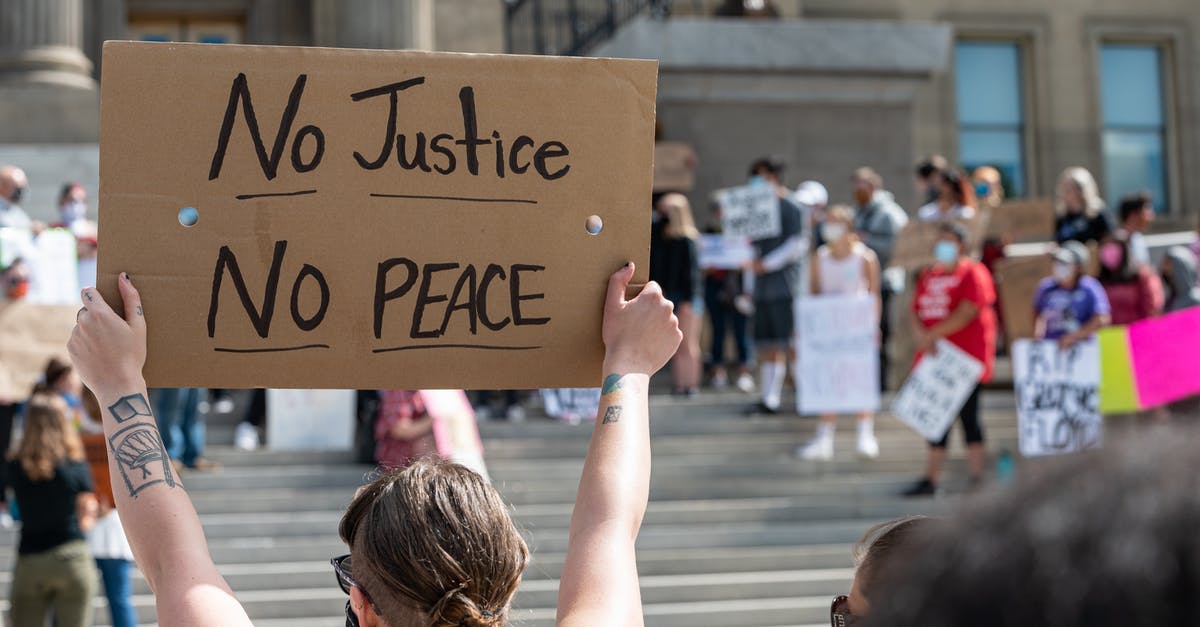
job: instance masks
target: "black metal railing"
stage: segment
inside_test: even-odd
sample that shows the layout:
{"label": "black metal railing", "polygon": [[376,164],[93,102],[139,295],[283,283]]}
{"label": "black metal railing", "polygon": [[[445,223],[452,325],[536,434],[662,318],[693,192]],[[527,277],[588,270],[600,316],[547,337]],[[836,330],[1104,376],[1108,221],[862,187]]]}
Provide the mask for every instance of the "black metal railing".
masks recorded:
{"label": "black metal railing", "polygon": [[666,17],[670,12],[671,0],[504,0],[506,7],[506,48],[509,53],[578,56],[611,37],[626,22],[644,12],[660,17]]}

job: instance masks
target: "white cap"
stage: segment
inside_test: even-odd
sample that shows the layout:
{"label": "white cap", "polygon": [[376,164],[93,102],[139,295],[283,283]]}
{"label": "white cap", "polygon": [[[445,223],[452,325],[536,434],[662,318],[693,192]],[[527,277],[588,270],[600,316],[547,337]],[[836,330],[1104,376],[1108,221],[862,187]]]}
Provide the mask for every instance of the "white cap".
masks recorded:
{"label": "white cap", "polygon": [[828,193],[826,188],[820,182],[809,180],[801,183],[793,195],[793,199],[797,202],[810,207],[818,208],[822,208],[826,206],[828,202]]}

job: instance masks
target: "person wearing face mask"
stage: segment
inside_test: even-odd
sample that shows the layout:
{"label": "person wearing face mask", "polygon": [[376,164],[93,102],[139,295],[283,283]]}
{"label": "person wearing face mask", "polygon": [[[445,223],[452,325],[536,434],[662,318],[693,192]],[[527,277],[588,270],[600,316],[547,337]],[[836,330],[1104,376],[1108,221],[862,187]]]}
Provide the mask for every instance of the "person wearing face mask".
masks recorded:
{"label": "person wearing face mask", "polygon": [[28,187],[28,180],[23,170],[11,165],[0,166],[0,228],[33,229],[34,224],[22,208],[21,203],[25,197]]}
{"label": "person wearing face mask", "polygon": [[73,182],[67,182],[62,188],[59,199],[60,222],[53,224],[52,227],[69,229],[75,236],[77,241],[78,277],[80,286],[95,285],[95,280],[98,249],[97,224],[88,218],[87,192],[83,185]]}
{"label": "person wearing face mask", "polygon": [[[936,263],[919,272],[913,306],[913,333],[917,340],[918,362],[925,353],[935,352],[938,340],[945,339],[982,363],[984,368],[979,382],[984,383],[991,379],[994,367],[997,325],[994,307],[996,299],[994,285],[990,274],[982,264],[966,256],[967,233],[964,227],[954,222],[942,223],[934,252]],[[985,463],[984,435],[979,416],[980,388],[977,384],[960,411],[968,453],[968,469],[971,488],[980,484]],[[950,430],[938,441],[930,443],[925,476],[904,493],[905,497],[936,495]]]}
{"label": "person wearing face mask", "polygon": [[1121,325],[1129,324],[1161,313],[1164,303],[1162,283],[1154,268],[1138,262],[1132,253],[1128,240],[1122,234],[1102,244],[1099,250],[1100,269],[1099,280],[1111,309],[1111,323]]}
{"label": "person wearing face mask", "polygon": [[973,185],[962,172],[952,169],[946,169],[939,172],[936,181],[939,188],[939,193],[936,199],[919,208],[917,212],[917,220],[923,222],[940,222],[948,220],[967,220],[973,218],[976,213],[975,205],[976,199]]}
{"label": "person wearing face mask", "polygon": [[[811,265],[811,293],[817,297],[821,295],[872,295],[878,316],[880,302],[880,273],[878,260],[873,252],[861,242],[851,228],[854,221],[853,211],[845,205],[835,205],[829,209],[821,230],[825,244],[819,248]],[[809,443],[797,449],[796,456],[806,460],[832,461],[836,418],[834,414],[821,415],[816,435]],[[858,415],[857,455],[865,459],[876,459],[879,454],[879,446],[873,430],[873,412],[863,412]]]}
{"label": "person wearing face mask", "polygon": [[1160,266],[1160,270],[1164,284],[1169,291],[1170,295],[1166,302],[1164,312],[1169,313],[1200,305],[1200,286],[1197,282],[1198,270],[1198,261],[1196,255],[1186,246],[1172,246],[1167,252]]}
{"label": "person wearing face mask", "polygon": [[1055,252],[1052,276],[1042,280],[1035,293],[1033,304],[1035,319],[1035,337],[1046,340],[1056,340],[1065,348],[1091,337],[1100,328],[1110,323],[1110,314],[1115,314],[1115,307],[1110,307],[1110,300],[1100,282],[1084,273],[1090,255],[1088,248],[1077,242],[1066,242]]}
{"label": "person wearing face mask", "polygon": [[892,253],[897,236],[908,223],[908,217],[904,210],[896,203],[892,194],[884,189],[882,177],[871,168],[863,167],[854,172],[852,179],[856,210],[854,228],[862,242],[875,253],[881,270],[880,293],[880,379],[881,389],[887,389],[887,374],[890,365],[887,350],[890,334],[890,304],[892,296],[904,292],[904,274],[902,269],[888,270]]}
{"label": "person wearing face mask", "polygon": [[941,172],[949,168],[948,161],[942,155],[934,154],[918,164],[915,171],[914,187],[919,197],[921,203],[932,203],[937,201],[941,190],[939,182]]}

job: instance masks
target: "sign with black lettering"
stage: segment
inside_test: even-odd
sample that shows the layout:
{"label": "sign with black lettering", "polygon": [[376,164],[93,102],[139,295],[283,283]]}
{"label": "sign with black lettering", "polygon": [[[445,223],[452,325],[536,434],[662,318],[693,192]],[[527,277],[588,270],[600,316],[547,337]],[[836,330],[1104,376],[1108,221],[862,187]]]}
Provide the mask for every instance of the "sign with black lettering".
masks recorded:
{"label": "sign with black lettering", "polygon": [[759,183],[745,186],[718,190],[713,194],[720,208],[722,223],[722,233],[728,236],[742,237],[752,240],[762,240],[778,236],[782,228],[782,220],[779,205],[778,193],[773,185]]}
{"label": "sign with black lettering", "polygon": [[628,260],[637,263],[634,284],[646,282],[657,64],[645,61],[249,46],[108,42],[104,49],[102,100],[99,288],[111,302],[117,299],[116,276],[127,271],[142,294],[149,331],[148,382],[153,386],[317,388],[524,388],[595,385],[602,373],[601,315],[608,276]]}
{"label": "sign with black lettering", "polygon": [[924,355],[898,393],[892,404],[892,413],[927,440],[938,441],[945,435],[979,381],[985,366],[979,361],[947,340],[938,340],[935,353]]}
{"label": "sign with black lettering", "polygon": [[797,400],[798,414],[807,415],[877,411],[880,405],[878,327],[877,299],[870,295],[808,295],[797,300],[796,310],[797,330]]}
{"label": "sign with black lettering", "polygon": [[1079,342],[1063,350],[1056,341],[1039,341],[1024,339],[1013,342],[1011,350],[1019,427],[1019,450],[1025,457],[1068,453],[1095,447],[1102,443],[1103,422],[1099,409],[1100,356],[1098,344],[1094,341]]}

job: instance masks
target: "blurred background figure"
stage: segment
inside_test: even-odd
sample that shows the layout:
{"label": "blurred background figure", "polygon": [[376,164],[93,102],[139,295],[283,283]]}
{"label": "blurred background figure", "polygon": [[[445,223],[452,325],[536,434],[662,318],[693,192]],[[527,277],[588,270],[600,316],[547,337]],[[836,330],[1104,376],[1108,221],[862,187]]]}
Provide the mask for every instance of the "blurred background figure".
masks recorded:
{"label": "blurred background figure", "polygon": [[77,244],[78,279],[81,287],[94,286],[96,282],[96,269],[98,250],[98,232],[97,223],[88,216],[87,191],[82,184],[68,181],[62,188],[59,198],[59,221],[50,226],[68,229],[75,235]]}
{"label": "blurred background figure", "polygon": [[855,171],[852,178],[855,212],[854,228],[859,238],[876,256],[881,273],[880,290],[881,305],[880,312],[880,381],[881,389],[887,390],[887,375],[890,365],[888,350],[891,326],[890,322],[892,297],[903,292],[905,280],[903,269],[888,271],[892,252],[898,235],[908,223],[908,216],[896,202],[892,193],[884,189],[883,179],[870,167],[862,167]]}
{"label": "blurred background figure", "polygon": [[[503,417],[512,422],[516,423],[523,422],[527,416],[521,401],[521,393],[516,390],[504,390],[500,391],[486,390],[481,390],[476,393],[476,402],[474,408],[477,420],[488,420],[494,417]],[[498,410],[493,399],[498,396],[501,400],[501,405]]]}
{"label": "blurred background figure", "polygon": [[976,202],[974,189],[971,183],[962,172],[952,169],[943,169],[937,174],[935,179],[940,188],[936,199],[919,208],[917,212],[917,219],[922,222],[941,222],[949,220],[965,220],[974,217],[976,210],[975,206]]}
{"label": "blurred background figure", "polygon": [[1162,312],[1164,301],[1163,288],[1159,276],[1151,266],[1139,262],[1133,257],[1129,243],[1121,234],[1100,245],[1099,251],[1100,263],[1099,282],[1103,287],[1111,308],[1111,324],[1125,325],[1157,315]]}
{"label": "blurred background figure", "polygon": [[21,204],[26,198],[28,183],[25,172],[19,168],[9,165],[2,165],[0,169],[0,228],[33,229],[33,223],[28,215],[22,208]]}
{"label": "blurred background figure", "polygon": [[1098,187],[1092,174],[1082,167],[1071,167],[1063,170],[1056,187],[1056,204],[1055,241],[1060,244],[1069,241],[1077,241],[1086,244],[1093,242],[1099,243],[1109,237],[1113,229],[1107,214],[1104,200],[1099,196]]}
{"label": "blurred background figure", "polygon": [[1180,246],[1172,246],[1166,253],[1160,266],[1160,270],[1163,282],[1167,292],[1166,304],[1164,311],[1169,313],[1200,305],[1200,284],[1198,284],[1197,257],[1188,247]]}
{"label": "blurred background figure", "polygon": [[420,392],[416,390],[384,390],[381,394],[378,416],[375,425],[375,462],[387,469],[407,467],[419,459],[436,455],[436,446],[433,435],[432,418],[427,411]]}
{"label": "blurred background figure", "polygon": [[195,470],[212,470],[218,468],[217,464],[203,457],[206,441],[206,434],[204,417],[199,410],[199,404],[204,390],[197,388],[157,388],[150,390],[150,399],[166,451],[178,471],[182,467]]}
{"label": "blurred background figure", "polygon": [[660,198],[656,208],[664,222],[659,283],[666,298],[673,302],[683,339],[671,363],[673,393],[678,396],[697,396],[701,373],[700,335],[704,304],[698,256],[698,242],[699,236],[687,198],[683,194],[671,193]]}
{"label": "blurred background figure", "polygon": [[1002,184],[1002,178],[999,170],[991,166],[980,166],[973,171],[971,176],[979,208],[997,208],[1004,202],[1005,193]]}
{"label": "blurred background figure", "polygon": [[[819,248],[812,262],[810,287],[813,295],[818,298],[823,295],[869,295],[873,298],[877,315],[879,310],[880,276],[879,264],[874,252],[860,241],[852,228],[854,221],[853,211],[845,205],[835,205],[828,210],[825,223],[821,227],[826,244]],[[833,414],[821,415],[815,438],[796,451],[797,456],[806,460],[832,461],[834,454],[834,437],[837,417]],[[874,413],[864,412],[858,415],[856,449],[858,456],[867,459],[876,459],[879,454],[879,447],[874,432]],[[810,358],[821,360],[819,356]]]}
{"label": "blurred background figure", "polygon": [[90,627],[92,623],[92,598],[97,591],[97,572],[83,533],[96,522],[97,508],[92,479],[76,429],[70,423],[66,403],[58,396],[37,393],[29,402],[25,411],[23,439],[5,466],[0,482],[0,490],[11,487],[22,518],[22,524],[10,595],[12,624],[16,627],[41,627],[52,615],[56,627]]}
{"label": "blurred background figure", "polygon": [[935,202],[939,197],[941,190],[940,176],[941,172],[949,168],[948,162],[943,156],[934,154],[918,164],[915,171],[914,187],[923,205]]}
{"label": "blurred background figure", "polygon": [[[704,284],[705,310],[711,323],[710,382],[714,389],[721,390],[729,384],[728,366],[726,356],[726,340],[732,335],[737,361],[736,388],[747,394],[754,392],[755,384],[752,373],[753,360],[749,331],[749,318],[737,305],[738,301],[746,302],[743,271],[713,268],[703,270]],[[713,206],[711,222],[706,232],[716,234],[721,232],[720,206]]]}
{"label": "blurred background figure", "polygon": [[1150,250],[1144,234],[1154,220],[1155,214],[1152,198],[1148,192],[1139,192],[1122,198],[1119,207],[1120,226],[1117,233],[1127,240],[1131,259],[1139,264],[1152,264]]}
{"label": "blurred background figure", "polygon": [[1051,276],[1042,280],[1034,294],[1035,335],[1038,339],[1057,340],[1064,349],[1079,341],[1092,337],[1096,331],[1110,323],[1110,301],[1101,283],[1085,273],[1089,256],[1088,249],[1078,242],[1066,242],[1055,253]]}
{"label": "blurred background figure", "polygon": [[103,428],[98,416],[93,415],[85,405],[83,384],[69,362],[53,357],[48,362],[43,374],[41,383],[34,390],[35,394],[43,393],[58,396],[66,403],[68,415],[73,426],[81,432],[90,434],[103,433]]}

